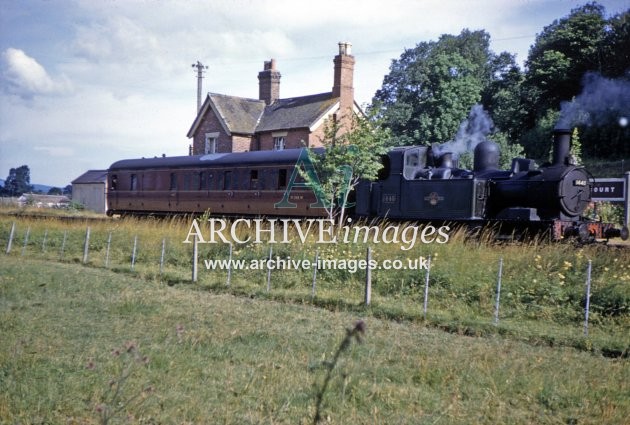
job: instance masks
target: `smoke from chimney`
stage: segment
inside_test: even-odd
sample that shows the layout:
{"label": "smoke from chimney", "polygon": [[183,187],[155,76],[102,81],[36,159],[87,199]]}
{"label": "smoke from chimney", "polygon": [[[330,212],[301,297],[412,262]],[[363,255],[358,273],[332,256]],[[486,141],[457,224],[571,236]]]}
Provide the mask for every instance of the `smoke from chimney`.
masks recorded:
{"label": "smoke from chimney", "polygon": [[479,143],[485,141],[488,135],[492,132],[494,125],[490,117],[481,104],[474,104],[471,109],[467,119],[462,122],[456,135],[454,140],[448,142],[440,145],[436,145],[432,146],[433,153],[436,157],[448,152],[453,153],[456,160],[462,154],[466,152],[472,152]]}
{"label": "smoke from chimney", "polygon": [[620,126],[625,127],[630,116],[630,82],[626,80],[603,78],[599,73],[590,72],[585,74],[582,81],[583,89],[581,93],[570,102],[561,102],[561,115],[557,127],[570,128],[576,125],[596,126],[610,123],[613,118]]}

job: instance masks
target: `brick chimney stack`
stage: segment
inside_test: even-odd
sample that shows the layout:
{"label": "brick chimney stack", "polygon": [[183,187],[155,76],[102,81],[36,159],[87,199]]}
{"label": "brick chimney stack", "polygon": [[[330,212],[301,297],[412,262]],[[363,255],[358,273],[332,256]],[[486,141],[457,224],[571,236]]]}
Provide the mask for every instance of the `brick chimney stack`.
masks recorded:
{"label": "brick chimney stack", "polygon": [[269,105],[279,99],[280,93],[280,83],[281,73],[276,70],[276,62],[274,58],[269,61],[264,61],[264,70],[259,72],[258,76],[259,82],[259,100],[264,100],[267,105]]}
{"label": "brick chimney stack", "polygon": [[351,53],[352,44],[348,42],[339,42],[339,54],[334,59],[334,74],[333,97],[340,97],[340,111],[343,116],[348,110],[351,112],[354,105],[354,96],[353,77],[355,60]]}

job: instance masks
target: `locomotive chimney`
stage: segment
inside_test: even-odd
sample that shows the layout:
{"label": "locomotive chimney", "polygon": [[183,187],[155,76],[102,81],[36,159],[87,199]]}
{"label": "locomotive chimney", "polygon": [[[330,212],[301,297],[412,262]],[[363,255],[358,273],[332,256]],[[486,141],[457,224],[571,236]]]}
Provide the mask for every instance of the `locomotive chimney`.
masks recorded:
{"label": "locomotive chimney", "polygon": [[553,152],[552,165],[564,165],[568,164],[568,158],[570,153],[571,137],[571,130],[563,128],[555,128],[553,132]]}

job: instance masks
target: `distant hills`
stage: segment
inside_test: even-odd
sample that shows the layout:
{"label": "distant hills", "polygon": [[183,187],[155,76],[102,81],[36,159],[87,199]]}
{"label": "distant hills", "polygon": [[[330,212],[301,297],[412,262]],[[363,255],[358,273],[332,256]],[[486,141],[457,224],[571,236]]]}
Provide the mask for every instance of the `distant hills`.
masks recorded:
{"label": "distant hills", "polygon": [[[32,184],[34,193],[35,192],[41,192],[45,194],[47,194],[50,189],[55,186],[44,185],[42,184]],[[0,179],[0,186],[4,186],[5,182],[5,180],[4,179]]]}

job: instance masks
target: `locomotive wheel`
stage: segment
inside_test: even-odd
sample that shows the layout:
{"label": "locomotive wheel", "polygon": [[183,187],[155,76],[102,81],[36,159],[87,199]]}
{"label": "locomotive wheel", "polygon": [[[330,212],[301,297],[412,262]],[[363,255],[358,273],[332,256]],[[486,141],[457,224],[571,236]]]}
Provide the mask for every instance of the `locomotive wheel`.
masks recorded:
{"label": "locomotive wheel", "polygon": [[581,224],[578,229],[578,237],[580,242],[582,243],[586,243],[591,241],[592,240],[592,236],[586,224]]}

